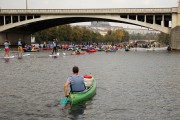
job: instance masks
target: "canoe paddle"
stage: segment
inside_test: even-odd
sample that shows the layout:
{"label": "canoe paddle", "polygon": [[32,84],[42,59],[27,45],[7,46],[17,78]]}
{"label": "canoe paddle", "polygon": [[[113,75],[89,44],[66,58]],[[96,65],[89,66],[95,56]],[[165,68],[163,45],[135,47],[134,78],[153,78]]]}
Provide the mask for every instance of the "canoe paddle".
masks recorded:
{"label": "canoe paddle", "polygon": [[60,104],[63,105],[67,104],[68,102],[68,97],[63,97],[65,98],[61,99]]}

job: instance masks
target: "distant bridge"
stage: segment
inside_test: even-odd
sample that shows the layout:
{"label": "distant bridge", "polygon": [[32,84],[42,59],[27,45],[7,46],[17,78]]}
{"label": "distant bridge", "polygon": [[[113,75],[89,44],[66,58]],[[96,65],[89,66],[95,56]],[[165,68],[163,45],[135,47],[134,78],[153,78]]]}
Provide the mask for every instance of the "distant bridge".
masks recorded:
{"label": "distant bridge", "polygon": [[17,44],[18,37],[22,37],[26,42],[30,42],[30,35],[37,31],[56,26],[61,25],[72,23],[82,22],[101,21],[124,23],[136,25],[145,27],[160,31],[171,35],[171,47],[174,49],[180,49],[180,1],[178,7],[168,8],[123,8],[101,9],[0,9],[0,43],[1,45],[4,39],[9,39],[12,44]]}

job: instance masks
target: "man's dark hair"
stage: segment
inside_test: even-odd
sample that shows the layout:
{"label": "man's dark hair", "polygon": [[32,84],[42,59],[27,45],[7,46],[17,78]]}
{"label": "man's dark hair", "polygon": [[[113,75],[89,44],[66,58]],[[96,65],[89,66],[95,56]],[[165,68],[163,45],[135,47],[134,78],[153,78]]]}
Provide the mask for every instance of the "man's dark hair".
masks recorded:
{"label": "man's dark hair", "polygon": [[73,70],[73,73],[78,73],[79,72],[79,68],[76,66],[74,66],[72,70]]}

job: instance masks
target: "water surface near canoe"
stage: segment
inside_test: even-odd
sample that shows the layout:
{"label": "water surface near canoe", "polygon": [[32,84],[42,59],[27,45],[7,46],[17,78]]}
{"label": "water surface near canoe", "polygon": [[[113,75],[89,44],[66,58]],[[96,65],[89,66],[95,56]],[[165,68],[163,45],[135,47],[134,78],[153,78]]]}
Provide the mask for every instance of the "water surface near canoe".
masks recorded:
{"label": "water surface near canoe", "polygon": [[[77,56],[70,55],[71,51],[68,51],[64,57],[61,51],[60,56],[54,59],[48,56],[50,52],[29,53],[32,55],[21,59],[14,58],[9,60],[0,59],[0,120],[74,120],[78,119],[83,120],[96,120],[100,119],[103,120],[107,119],[118,120],[116,119],[125,120],[178,120],[180,117],[179,110],[180,112],[180,52],[174,52],[160,51],[162,52],[132,51],[128,52],[120,51],[113,53],[98,52],[93,54],[88,54]],[[64,97],[63,88],[64,83],[69,75],[71,75],[71,70],[74,65],[80,66],[80,75],[91,74],[97,79],[97,91],[93,99],[77,106],[72,107],[68,106],[64,107],[58,104],[59,100]],[[0,52],[0,56],[2,56],[4,52]]]}

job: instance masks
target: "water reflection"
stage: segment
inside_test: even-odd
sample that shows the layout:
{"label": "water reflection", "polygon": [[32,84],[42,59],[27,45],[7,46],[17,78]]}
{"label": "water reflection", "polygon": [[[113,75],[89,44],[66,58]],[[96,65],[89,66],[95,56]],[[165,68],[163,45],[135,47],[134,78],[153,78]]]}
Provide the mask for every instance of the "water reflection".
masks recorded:
{"label": "water reflection", "polygon": [[5,63],[8,63],[10,59],[8,58],[6,58],[4,59]]}
{"label": "water reflection", "polygon": [[57,107],[62,107],[61,111],[60,109],[61,116],[66,117],[72,120],[77,120],[82,118],[82,114],[83,115],[85,110],[87,106],[86,102],[82,102],[84,103],[80,103],[76,105],[72,105],[69,103],[64,106],[59,106]]}
{"label": "water reflection", "polygon": [[71,108],[69,110],[69,115],[70,115],[72,120],[78,120],[80,115],[83,115],[84,113],[85,108],[86,110],[86,106],[85,102],[83,103],[71,106]]}

